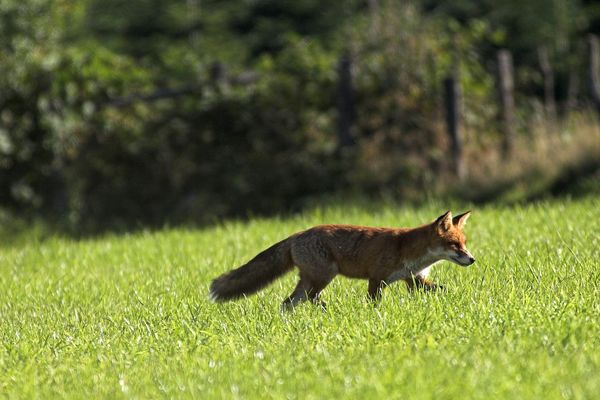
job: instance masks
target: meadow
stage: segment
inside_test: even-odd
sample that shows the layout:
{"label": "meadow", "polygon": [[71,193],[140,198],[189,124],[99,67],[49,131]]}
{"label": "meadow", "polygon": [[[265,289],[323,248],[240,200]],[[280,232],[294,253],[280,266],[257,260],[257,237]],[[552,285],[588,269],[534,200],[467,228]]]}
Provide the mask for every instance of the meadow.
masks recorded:
{"label": "meadow", "polygon": [[[0,396],[8,398],[204,398],[301,398],[505,399],[509,398],[594,399],[600,392],[600,196],[575,199],[550,200],[522,205],[476,207],[465,229],[476,264],[466,269],[443,261],[434,268],[432,278],[448,287],[447,293],[409,293],[401,283],[389,287],[376,307],[366,300],[366,282],[338,278],[323,292],[327,312],[308,304],[282,315],[278,307],[297,279],[293,272],[255,296],[233,303],[213,304],[207,300],[208,284],[219,274],[248,260],[262,249],[296,231],[321,223],[349,223],[383,226],[412,226],[431,221],[449,206],[431,202],[418,207],[382,203],[316,207],[291,217],[230,221],[202,229],[170,228],[78,240],[33,229],[17,235],[4,228],[0,250]],[[453,212],[465,211],[466,205],[454,204]]]}

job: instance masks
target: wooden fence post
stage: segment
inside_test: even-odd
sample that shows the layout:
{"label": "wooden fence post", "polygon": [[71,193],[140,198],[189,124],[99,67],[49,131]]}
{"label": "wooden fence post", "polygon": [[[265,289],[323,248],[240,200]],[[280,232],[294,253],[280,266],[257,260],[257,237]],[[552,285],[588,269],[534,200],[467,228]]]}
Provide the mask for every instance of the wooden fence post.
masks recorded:
{"label": "wooden fence post", "polygon": [[447,131],[450,138],[454,172],[459,179],[463,179],[466,174],[463,157],[463,146],[460,128],[460,89],[456,73],[452,74],[444,80],[444,87],[446,115]]}
{"label": "wooden fence post", "polygon": [[597,36],[591,34],[588,36],[589,54],[589,71],[588,69],[589,86],[592,98],[592,100],[597,111],[600,115],[600,83],[599,70],[600,66],[599,61],[599,47],[598,40]]}
{"label": "wooden fence post", "polygon": [[538,58],[544,81],[544,97],[545,113],[551,124],[556,120],[555,87],[554,76],[548,52],[546,47],[543,46],[538,49]]}
{"label": "wooden fence post", "polygon": [[217,93],[221,93],[224,87],[227,82],[227,71],[226,67],[224,63],[220,61],[214,61],[209,68],[209,72],[211,83]]}
{"label": "wooden fence post", "polygon": [[351,60],[350,55],[346,53],[340,59],[338,65],[338,80],[337,100],[338,122],[338,148],[342,148],[351,146],[355,143],[352,134],[352,127],[354,120],[355,114],[354,91],[352,86],[351,67]]}
{"label": "wooden fence post", "polygon": [[511,153],[513,149],[515,132],[514,123],[514,94],[513,63],[511,53],[507,50],[500,50],[497,55],[498,59],[498,84],[500,97],[501,113],[503,136],[503,141],[502,148],[504,157],[507,158]]}
{"label": "wooden fence post", "polygon": [[577,102],[579,81],[577,74],[572,70],[571,70],[568,77],[567,90],[567,97],[565,103],[564,110],[564,114],[567,115],[577,106]]}
{"label": "wooden fence post", "polygon": [[[186,0],[187,5],[188,17],[193,21],[192,23],[197,26],[199,24],[200,16],[200,0]],[[200,31],[197,27],[190,30],[189,36],[189,40],[191,48],[197,53],[200,45]]]}
{"label": "wooden fence post", "polygon": [[370,15],[370,32],[369,30],[370,39],[373,40],[378,36],[380,32],[381,20],[379,0],[368,0],[367,4],[369,9]]}

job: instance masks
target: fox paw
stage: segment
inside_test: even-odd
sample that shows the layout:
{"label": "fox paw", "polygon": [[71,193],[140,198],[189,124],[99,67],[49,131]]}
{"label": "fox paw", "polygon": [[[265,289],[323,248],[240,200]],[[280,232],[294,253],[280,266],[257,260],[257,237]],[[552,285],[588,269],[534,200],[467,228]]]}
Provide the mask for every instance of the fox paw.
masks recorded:
{"label": "fox paw", "polygon": [[320,300],[317,300],[313,301],[314,306],[315,305],[323,311],[326,311],[327,309],[326,303],[324,301]]}
{"label": "fox paw", "polygon": [[437,284],[432,284],[424,287],[424,290],[428,292],[433,292],[438,291],[443,292],[447,292],[447,290],[445,286]]}

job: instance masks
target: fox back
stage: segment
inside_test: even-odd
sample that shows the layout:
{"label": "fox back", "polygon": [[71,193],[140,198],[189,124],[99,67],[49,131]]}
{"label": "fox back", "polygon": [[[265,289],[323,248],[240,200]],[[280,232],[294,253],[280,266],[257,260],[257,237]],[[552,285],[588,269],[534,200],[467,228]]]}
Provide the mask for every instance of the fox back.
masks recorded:
{"label": "fox back", "polygon": [[440,287],[427,280],[430,267],[438,261],[447,260],[462,266],[471,265],[475,260],[466,247],[466,239],[463,228],[471,212],[453,217],[449,210],[431,223],[414,228],[383,228],[347,225],[320,225],[295,234],[263,251],[246,264],[219,277],[212,282],[210,289],[210,298],[215,301],[224,301],[249,295],[259,290],[297,265],[300,273],[300,279],[292,294],[283,302],[286,308],[307,300],[323,305],[319,298],[321,292],[338,273],[348,277],[369,280],[369,296],[377,300],[384,286],[398,280],[404,280],[410,289],[420,288],[434,290]]}

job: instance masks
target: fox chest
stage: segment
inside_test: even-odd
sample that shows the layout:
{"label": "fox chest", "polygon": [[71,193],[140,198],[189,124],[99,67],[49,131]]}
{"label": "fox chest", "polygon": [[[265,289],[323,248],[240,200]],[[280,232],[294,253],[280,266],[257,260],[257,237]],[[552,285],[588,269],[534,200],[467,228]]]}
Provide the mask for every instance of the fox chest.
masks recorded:
{"label": "fox chest", "polygon": [[423,277],[427,277],[435,261],[431,260],[414,260],[416,261],[402,263],[399,268],[391,272],[388,276],[386,280],[387,284],[400,280],[408,280],[418,275]]}

